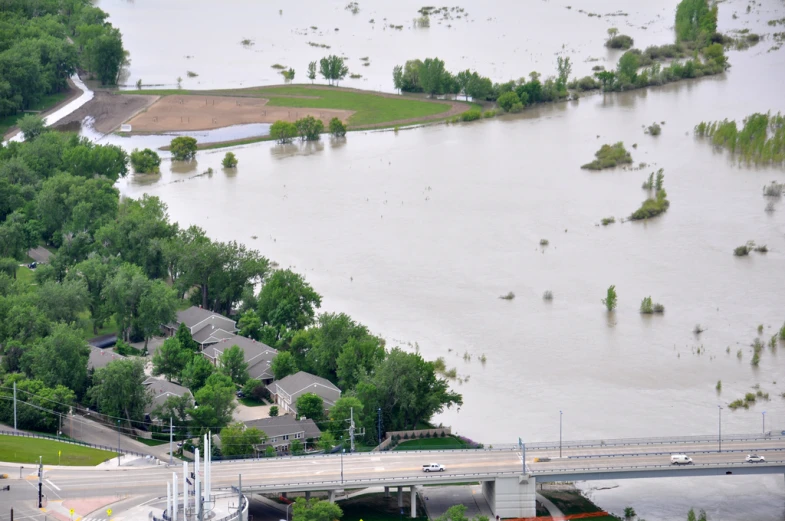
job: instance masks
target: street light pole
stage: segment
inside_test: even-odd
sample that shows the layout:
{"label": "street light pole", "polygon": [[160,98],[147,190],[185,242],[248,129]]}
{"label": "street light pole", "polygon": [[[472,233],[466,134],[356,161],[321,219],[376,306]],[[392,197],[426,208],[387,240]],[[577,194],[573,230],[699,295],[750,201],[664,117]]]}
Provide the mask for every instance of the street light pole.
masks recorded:
{"label": "street light pole", "polygon": [[118,466],[120,466],[121,457],[120,448],[121,439],[120,436],[120,419],[117,420],[118,430]]}
{"label": "street light pole", "polygon": [[345,450],[342,445],[340,456],[341,464],[341,482],[342,484],[344,480],[343,465],[343,459],[342,457]]}
{"label": "street light pole", "polygon": [[559,456],[561,459],[562,455],[562,417],[563,413],[560,409],[560,417],[559,438],[560,441],[559,444]]}
{"label": "street light pole", "polygon": [[719,404],[718,407],[718,411],[719,415],[718,424],[718,452],[722,453],[721,452],[721,414],[722,408]]}
{"label": "street light pole", "polygon": [[765,436],[765,417],[766,411],[763,411],[762,414],[762,431]]}

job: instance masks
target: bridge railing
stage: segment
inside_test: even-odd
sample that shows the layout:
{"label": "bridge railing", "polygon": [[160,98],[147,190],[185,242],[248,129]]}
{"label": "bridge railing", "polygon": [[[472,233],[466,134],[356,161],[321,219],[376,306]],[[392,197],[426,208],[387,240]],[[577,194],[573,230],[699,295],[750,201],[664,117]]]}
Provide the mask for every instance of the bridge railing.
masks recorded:
{"label": "bridge railing", "polygon": [[554,468],[539,470],[528,470],[533,475],[550,475],[574,472],[597,472],[627,470],[639,470],[668,469],[673,470],[677,469],[712,468],[724,467],[729,468],[762,468],[774,466],[785,466],[785,460],[776,460],[763,463],[751,464],[740,462],[710,462],[676,466],[669,464],[622,465],[605,466],[601,467],[595,466],[585,467]]}
{"label": "bridge railing", "polygon": [[[533,450],[567,448],[580,448],[613,446],[686,444],[693,443],[718,443],[719,437],[715,435],[696,435],[698,436],[664,437],[626,438],[594,440],[568,440],[560,442],[556,441],[526,443],[526,450]],[[779,431],[775,433],[737,434],[722,434],[722,442],[745,441],[785,440],[785,436]]]}
{"label": "bridge railing", "polygon": [[[115,453],[118,453],[117,447],[112,447],[84,442],[77,440],[50,435],[21,432],[8,431],[0,430],[0,435],[33,438],[45,439],[76,445],[99,449]],[[151,455],[123,449],[121,446],[120,454],[132,455],[142,457],[150,456]]]}

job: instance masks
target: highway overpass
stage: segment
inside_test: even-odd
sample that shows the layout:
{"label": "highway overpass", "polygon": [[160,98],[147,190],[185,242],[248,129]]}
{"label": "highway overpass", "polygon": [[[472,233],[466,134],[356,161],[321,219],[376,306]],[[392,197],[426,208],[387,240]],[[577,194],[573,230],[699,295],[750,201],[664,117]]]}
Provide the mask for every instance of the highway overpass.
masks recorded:
{"label": "highway overpass", "polygon": [[[331,498],[340,490],[380,486],[397,489],[398,498],[402,497],[404,486],[415,501],[417,487],[428,484],[446,484],[473,481],[482,482],[484,494],[495,514],[504,517],[534,517],[535,482],[596,480],[665,477],[726,476],[757,474],[785,474],[785,436],[738,435],[722,437],[721,447],[717,437],[655,438],[573,441],[530,444],[525,446],[526,469],[524,474],[521,447],[511,445],[475,450],[378,452],[212,462],[212,491],[221,492],[236,486],[242,474],[242,490],[247,493],[273,493],[326,491]],[[171,466],[116,467],[100,469],[87,467],[46,467],[44,488],[48,498],[86,497],[110,494],[147,494],[160,492],[174,472],[182,473],[181,463]],[[32,482],[37,479],[34,467],[0,463],[0,472],[11,474],[20,473]],[[694,465],[670,466],[670,455],[674,453],[687,453],[693,458]],[[436,462],[446,466],[445,473],[422,473],[422,464]],[[743,463],[747,453],[764,454],[767,462],[754,464]]]}

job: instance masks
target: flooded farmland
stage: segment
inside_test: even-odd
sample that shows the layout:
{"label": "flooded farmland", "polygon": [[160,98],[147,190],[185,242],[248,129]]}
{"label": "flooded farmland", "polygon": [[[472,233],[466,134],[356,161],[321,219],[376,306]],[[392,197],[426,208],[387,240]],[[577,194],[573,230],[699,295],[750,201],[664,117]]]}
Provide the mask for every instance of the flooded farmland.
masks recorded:
{"label": "flooded farmland", "polygon": [[[773,50],[767,20],[785,16],[783,2],[765,1],[746,12],[747,2],[720,3],[719,30],[750,28],[765,38],[749,50],[728,52],[732,67],[726,74],[628,93],[588,95],[577,101],[535,107],[517,115],[466,124],[348,134],[345,140],[281,146],[267,142],[233,149],[240,166],[230,175],[219,167],[224,150],[199,152],[194,166],[172,170],[165,160],[160,177],[127,178],[119,185],[126,196],[157,195],[168,204],[171,217],[182,225],[199,224],[216,240],[239,240],[303,274],[324,297],[323,309],[347,312],[395,345],[417,348],[427,358],[444,357],[448,367],[456,367],[465,404],[436,418],[463,435],[490,443],[558,439],[561,410],[565,440],[715,433],[722,404],[722,432],[760,432],[764,410],[767,429],[785,430],[785,343],[764,349],[759,367],[750,365],[753,338],[767,341],[785,322],[785,201],[777,199],[771,212],[761,188],[773,180],[785,183],[785,169],[742,165],[692,135],[698,121],[745,117],[754,112],[785,111],[785,50]],[[637,47],[672,42],[673,0],[630,6],[628,2],[599,1],[568,7],[566,2],[461,3],[470,16],[421,29],[411,28],[420,3],[363,4],[355,16],[340,2],[283,3],[101,0],[100,5],[122,31],[133,62],[126,83],[173,85],[180,74],[185,88],[225,88],[282,82],[271,63],[294,67],[303,82],[307,63],[330,52],[345,54],[364,76],[345,85],[392,92],[391,69],[409,59],[439,55],[452,72],[470,67],[500,82],[536,71],[552,74],[558,52],[573,58],[575,76],[587,75],[594,64],[612,65],[620,55],[603,47],[607,27],[615,26],[635,39]],[[648,521],[684,518],[689,507],[704,508],[712,520],[776,520],[785,517],[783,476],[749,477],[618,481],[589,494],[603,507],[617,514],[631,504]],[[647,196],[641,185],[651,172],[662,168],[671,205],[667,213],[647,222],[622,222]],[[580,169],[602,144],[625,141],[636,169],[590,172]],[[731,412],[726,406],[756,386],[771,396],[771,400]],[[735,258],[733,249],[749,240],[768,245],[768,253]],[[638,310],[641,299],[648,295],[665,306],[665,315],[643,316]],[[618,310],[609,315],[599,301],[612,283],[620,294]],[[660,136],[645,135],[642,126],[664,121]],[[136,147],[136,138],[103,138]],[[405,25],[402,30],[381,28],[382,23]],[[598,225],[607,216],[616,216],[616,224]],[[360,56],[369,56],[371,65],[359,68]],[[308,46],[310,41],[332,46],[330,50]],[[541,296],[549,289],[555,298],[547,303]],[[517,296],[509,301],[497,298],[511,291]],[[696,323],[707,330],[695,336]],[[186,69],[200,74],[186,79]]]}

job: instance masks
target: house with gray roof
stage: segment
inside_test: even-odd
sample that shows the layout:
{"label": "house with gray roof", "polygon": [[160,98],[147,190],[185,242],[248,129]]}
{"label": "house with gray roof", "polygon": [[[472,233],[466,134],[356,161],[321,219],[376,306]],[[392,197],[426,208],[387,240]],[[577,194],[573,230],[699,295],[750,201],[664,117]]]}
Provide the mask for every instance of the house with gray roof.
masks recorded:
{"label": "house with gray roof", "polygon": [[276,404],[278,404],[283,413],[288,413],[297,414],[296,405],[297,400],[302,394],[311,393],[318,395],[323,399],[325,411],[328,411],[340,397],[342,391],[329,381],[325,379],[303,371],[299,372],[272,383],[269,388]]}
{"label": "house with gray roof", "polygon": [[278,354],[277,350],[261,342],[238,335],[232,335],[204,348],[202,354],[216,366],[220,365],[220,357],[224,351],[236,345],[243,351],[245,362],[248,363],[248,371],[250,378],[258,380],[267,385],[271,383],[274,377],[271,367],[272,360]]}
{"label": "house with gray roof", "polygon": [[273,446],[278,454],[285,454],[289,452],[291,441],[300,440],[306,450],[310,449],[313,442],[321,437],[321,432],[312,419],[297,420],[291,415],[280,416],[245,422],[247,428],[254,427],[264,432],[267,438],[263,443],[255,447],[257,453],[264,453],[268,446]]}
{"label": "house with gray roof", "polygon": [[171,323],[163,326],[164,331],[167,336],[173,336],[182,322],[188,327],[192,337],[199,344],[202,349],[207,346],[217,343],[224,339],[234,336],[237,331],[236,322],[220,314],[195,306],[191,306],[190,308],[177,312],[176,319]]}
{"label": "house with gray roof", "polygon": [[94,346],[90,346],[90,352],[87,365],[88,369],[97,369],[106,367],[111,361],[124,359],[127,357],[116,353],[109,349],[102,349]]}
{"label": "house with gray roof", "polygon": [[143,383],[153,398],[151,404],[146,407],[145,412],[148,414],[152,411],[159,405],[164,403],[169,396],[181,396],[188,394],[193,398],[191,391],[185,387],[161,378],[153,377],[148,377]]}

